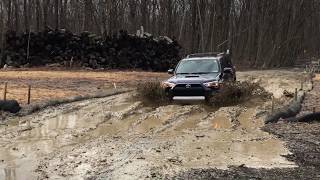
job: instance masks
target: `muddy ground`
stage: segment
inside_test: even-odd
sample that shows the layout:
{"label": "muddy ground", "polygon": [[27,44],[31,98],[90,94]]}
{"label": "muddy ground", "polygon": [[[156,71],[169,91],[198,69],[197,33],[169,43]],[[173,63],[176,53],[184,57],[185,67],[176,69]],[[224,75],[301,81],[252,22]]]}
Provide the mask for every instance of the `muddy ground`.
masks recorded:
{"label": "muddy ground", "polygon": [[295,163],[298,167],[292,168],[282,168],[262,169],[252,168],[245,166],[231,166],[228,170],[224,170],[213,168],[209,168],[205,169],[201,168],[194,169],[182,172],[174,176],[174,179],[267,179],[265,180],[274,179],[320,179],[320,123],[280,123],[276,124],[268,124],[262,129],[274,135],[286,143],[286,147],[290,150],[292,154],[283,156],[288,160]]}
{"label": "muddy ground", "polygon": [[[319,124],[293,124],[281,123],[264,126],[263,117],[270,108],[271,102],[254,99],[236,106],[213,109],[200,103],[176,103],[168,106],[150,107],[143,106],[139,101],[133,98],[134,92],[102,98],[82,101],[45,109],[37,113],[22,117],[7,119],[0,129],[0,179],[146,179],[179,178],[183,179],[232,178],[272,179],[285,178],[298,178],[315,179],[319,178]],[[300,87],[301,80],[297,78],[298,71],[264,71],[238,72],[238,79],[258,82],[277,97],[281,96],[280,91],[285,90],[293,92],[296,87]],[[286,101],[279,98],[279,102]]]}

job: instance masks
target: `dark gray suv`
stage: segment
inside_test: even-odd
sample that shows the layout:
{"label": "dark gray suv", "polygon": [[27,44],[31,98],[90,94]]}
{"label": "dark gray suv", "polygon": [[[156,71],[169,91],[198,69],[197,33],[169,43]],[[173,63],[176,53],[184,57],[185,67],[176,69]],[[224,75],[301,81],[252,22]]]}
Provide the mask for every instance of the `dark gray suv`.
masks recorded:
{"label": "dark gray suv", "polygon": [[206,101],[214,93],[218,93],[224,81],[236,81],[236,72],[234,66],[232,65],[230,53],[228,51],[224,53],[205,53],[193,54],[189,55],[184,59],[179,62],[175,69],[168,70],[168,73],[174,75],[172,77],[162,83],[162,86],[165,90],[169,98],[185,96],[200,96],[205,97]]}

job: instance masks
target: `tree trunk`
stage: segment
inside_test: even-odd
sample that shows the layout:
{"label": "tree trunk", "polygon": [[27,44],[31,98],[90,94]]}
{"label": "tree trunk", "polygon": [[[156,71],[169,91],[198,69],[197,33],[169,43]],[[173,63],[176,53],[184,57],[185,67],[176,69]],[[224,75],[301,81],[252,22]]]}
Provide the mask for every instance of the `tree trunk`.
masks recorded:
{"label": "tree trunk", "polygon": [[192,27],[191,34],[191,46],[190,50],[191,52],[195,52],[196,50],[196,42],[197,26],[197,0],[190,0],[191,10],[191,29]]}
{"label": "tree trunk", "polygon": [[15,31],[19,33],[20,31],[19,27],[20,23],[19,24],[20,19],[19,14],[19,7],[18,0],[14,0],[14,8],[15,12],[14,10],[15,14]]}
{"label": "tree trunk", "polygon": [[94,14],[93,13],[92,0],[85,0],[84,9],[84,26],[83,30],[86,31],[91,31],[93,30],[93,26],[92,28],[93,22],[91,21],[95,20],[93,18]]}
{"label": "tree trunk", "polygon": [[24,0],[23,6],[24,10],[24,27],[26,32],[30,31],[29,30],[29,17],[28,8],[28,4],[27,0]]}
{"label": "tree trunk", "polygon": [[145,30],[146,28],[147,30],[147,19],[148,13],[147,15],[148,10],[147,3],[148,0],[141,0],[140,10],[141,14],[141,26],[143,26]]}
{"label": "tree trunk", "polygon": [[60,28],[65,28],[65,15],[66,17],[65,12],[65,7],[66,9],[65,4],[63,0],[59,0],[60,8],[60,12],[59,16],[60,22]]}
{"label": "tree trunk", "polygon": [[36,0],[36,31],[39,32],[40,30],[40,26],[42,17],[41,10],[40,0]]}
{"label": "tree trunk", "polygon": [[8,0],[8,4],[7,11],[8,12],[7,15],[7,27],[8,29],[12,29],[12,1],[10,0]]}
{"label": "tree trunk", "polygon": [[43,21],[45,29],[48,25],[48,9],[50,2],[50,0],[44,0],[43,8],[43,12],[44,20]]}
{"label": "tree trunk", "polygon": [[2,62],[4,50],[5,44],[5,36],[4,38],[5,28],[4,13],[4,8],[3,1],[1,1],[0,4],[0,34],[1,32],[0,37],[0,65],[2,68],[3,62]]}
{"label": "tree trunk", "polygon": [[54,17],[55,26],[55,29],[59,29],[59,0],[54,0],[54,11],[55,11],[54,15],[55,19]]}
{"label": "tree trunk", "polygon": [[136,17],[137,9],[136,11],[137,4],[136,0],[130,0],[129,3],[129,19],[128,17],[129,21],[129,29],[131,33],[135,33],[136,29],[137,31]]}

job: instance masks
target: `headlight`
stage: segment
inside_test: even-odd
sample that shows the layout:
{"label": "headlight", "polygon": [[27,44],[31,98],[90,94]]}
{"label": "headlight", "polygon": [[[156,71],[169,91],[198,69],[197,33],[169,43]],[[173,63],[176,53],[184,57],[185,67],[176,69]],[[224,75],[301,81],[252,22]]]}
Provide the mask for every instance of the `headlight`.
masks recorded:
{"label": "headlight", "polygon": [[166,82],[162,82],[161,85],[162,88],[171,88],[171,89],[175,87],[175,85],[176,84],[172,83],[165,81]]}
{"label": "headlight", "polygon": [[203,83],[203,85],[209,88],[219,88],[220,86],[219,82],[217,81],[211,81],[213,82],[209,82]]}

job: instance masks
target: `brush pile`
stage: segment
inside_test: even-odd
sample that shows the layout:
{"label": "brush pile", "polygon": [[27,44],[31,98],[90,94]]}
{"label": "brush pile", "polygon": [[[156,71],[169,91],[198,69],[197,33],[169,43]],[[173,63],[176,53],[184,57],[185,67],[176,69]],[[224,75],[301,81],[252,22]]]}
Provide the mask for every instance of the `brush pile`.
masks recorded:
{"label": "brush pile", "polygon": [[164,71],[176,64],[180,58],[179,56],[180,46],[177,42],[165,36],[155,37],[147,33],[139,36],[129,34],[125,31],[121,31],[113,36],[102,37],[88,32],[84,32],[79,35],[74,34],[65,29],[55,30],[48,28],[46,30],[36,33],[26,33],[19,35],[12,31],[6,32],[6,46],[3,51],[2,63],[1,66],[7,64],[7,66],[20,67],[55,66],[70,67],[86,67],[96,69],[138,69],[158,71]]}

